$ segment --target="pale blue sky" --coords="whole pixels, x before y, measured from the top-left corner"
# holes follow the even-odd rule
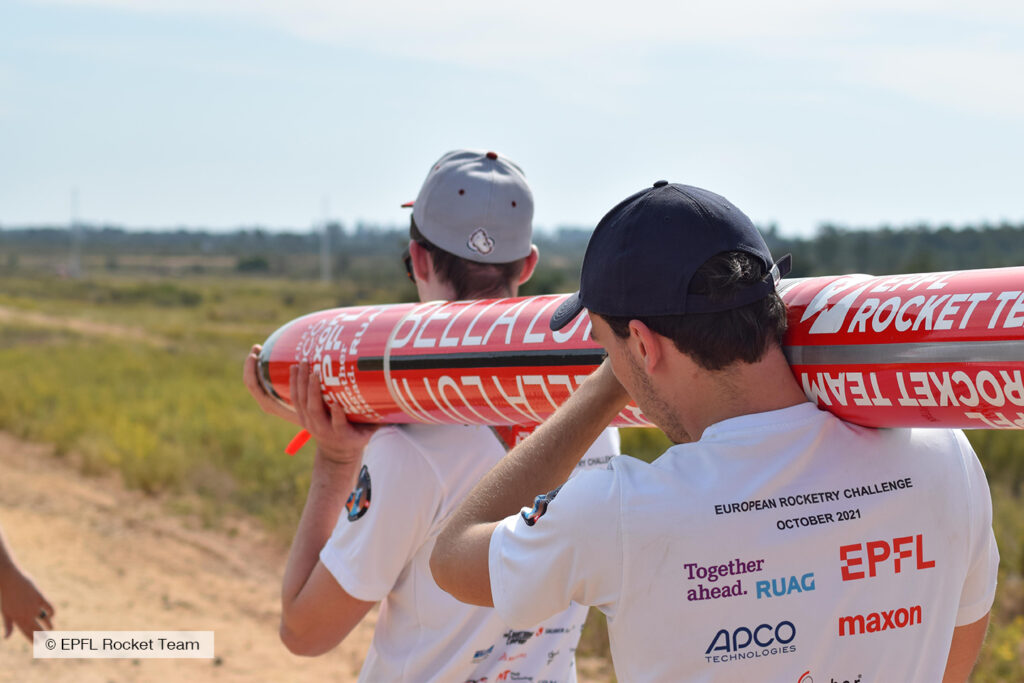
[[[77,189],[81,220],[137,227],[308,227],[326,214],[345,223],[405,224],[408,215],[398,204],[414,196],[429,166],[443,152],[458,147],[495,149],[522,165],[535,191],[537,226],[592,225],[619,199],[659,178],[707,187],[730,198],[760,224],[776,223],[785,235],[809,235],[823,221],[856,226],[1024,221],[1024,4],[1016,0],[894,0],[757,2],[753,0],[487,3],[463,0],[361,3],[327,0],[0,0],[0,226],[68,221],[72,189]]]

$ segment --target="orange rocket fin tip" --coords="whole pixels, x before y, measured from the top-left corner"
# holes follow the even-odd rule
[[[289,456],[293,456],[306,444],[310,437],[309,431],[302,429],[293,437],[284,450]]]

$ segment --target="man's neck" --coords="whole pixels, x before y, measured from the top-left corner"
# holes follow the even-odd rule
[[[781,349],[776,347],[770,350],[756,363],[736,363],[720,371],[709,371],[698,369],[692,374],[693,382],[690,390],[685,395],[677,395],[674,401],[686,431],[692,440],[699,440],[705,429],[711,425],[733,417],[777,410],[804,403],[807,399],[796,381]]]

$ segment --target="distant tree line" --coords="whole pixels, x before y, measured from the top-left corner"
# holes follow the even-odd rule
[[[116,227],[80,227],[82,257],[102,257],[106,269],[116,268],[119,256],[132,255],[228,257],[236,274],[315,277],[319,274],[319,254],[327,246],[333,275],[338,279],[377,281],[402,273],[398,257],[408,239],[406,227],[359,225],[350,230],[334,222],[326,226],[326,242],[321,231],[289,232],[252,228],[224,232],[198,229],[133,230]],[[774,225],[762,230],[774,255],[794,254],[793,277],[861,272],[875,274],[906,273],[1024,265],[1024,223],[957,227],[923,225],[899,228],[852,229],[829,224],[821,226],[813,237],[784,237]],[[564,291],[574,288],[591,230],[567,226],[553,231],[538,231],[534,236],[543,256],[540,267],[525,293]],[[18,254],[67,254],[74,238],[68,227],[7,227],[0,228],[0,268],[18,266]],[[191,266],[201,271],[208,266]]]
[[[793,277],[799,277],[860,272],[880,275],[899,273],[929,272],[1024,265],[1024,224],[999,224],[954,229],[950,227],[933,228],[925,225],[906,228],[848,229],[832,225],[823,225],[813,238],[784,238],[773,229],[765,230],[765,237],[774,255],[790,252],[794,256]]]

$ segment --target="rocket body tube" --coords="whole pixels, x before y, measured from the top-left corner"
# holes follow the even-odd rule
[[[891,276],[850,275],[784,280],[778,288],[788,307],[789,325],[784,350],[796,377],[809,399],[845,420],[871,427],[1024,428],[1024,267]],[[353,421],[383,423],[448,423],[530,427],[546,419],[603,359],[602,349],[590,340],[590,323],[585,312],[560,332],[549,330],[549,319],[566,294],[502,299],[361,306],[310,313],[283,326],[267,339],[260,357],[260,379],[267,391],[288,405],[288,367],[300,361],[309,361],[320,381],[326,401],[339,404]],[[617,426],[650,426],[638,408],[630,403],[614,422]]]

